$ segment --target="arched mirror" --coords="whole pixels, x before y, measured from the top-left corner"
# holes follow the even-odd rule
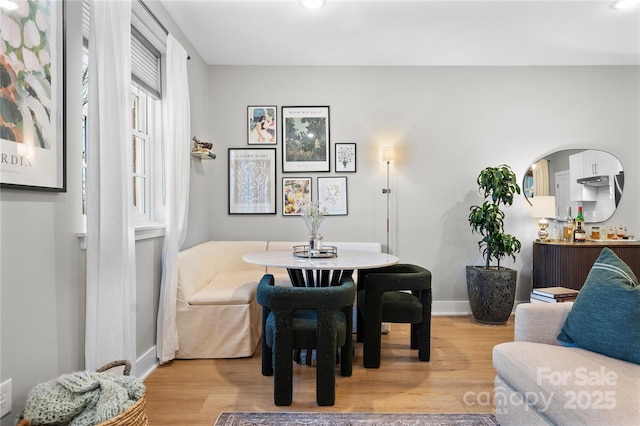
[[[583,206],[583,213],[586,223],[604,222],[613,215],[621,199],[624,185],[624,173],[621,162],[613,155],[605,151],[595,150],[574,149],[557,151],[533,162],[524,175],[522,186],[523,192],[530,204],[535,196],[555,196],[556,216],[560,221],[565,219],[567,212],[567,208],[571,207],[572,213],[575,218],[579,206]]]

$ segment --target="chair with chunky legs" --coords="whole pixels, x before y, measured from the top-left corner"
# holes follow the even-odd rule
[[[418,356],[420,361],[430,361],[430,339],[432,295],[431,288],[431,273],[426,269],[416,265],[408,264],[397,264],[391,266],[373,269],[358,270],[357,315],[357,341],[363,342],[364,362],[365,368],[380,368],[381,334],[381,322],[411,323],[411,333],[410,344],[412,349],[418,349]]]
[[[335,405],[335,373],[338,349],[340,349],[340,368],[342,376],[352,376],[353,341],[351,332],[353,320],[352,313],[355,296],[355,285],[351,278],[344,280],[341,285],[326,287],[288,287],[274,286],[274,276],[267,273],[258,284],[257,302],[263,306],[262,374],[267,376],[274,375],[274,402],[276,406],[292,405],[292,389],[294,349],[316,349],[316,394],[317,404],[321,406]]]

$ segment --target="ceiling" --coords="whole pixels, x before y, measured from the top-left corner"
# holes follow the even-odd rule
[[[640,9],[616,10],[611,7],[611,1],[551,0],[526,1],[518,0],[367,1],[327,0],[325,6],[319,9],[304,9],[297,0],[262,1],[180,0],[159,0],[208,65],[311,65],[488,66],[577,65],[640,65]]]

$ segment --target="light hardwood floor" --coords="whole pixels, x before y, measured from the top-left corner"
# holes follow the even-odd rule
[[[294,364],[294,387],[293,404],[288,407],[278,407],[273,404],[273,378],[261,376],[260,344],[253,357],[237,359],[179,360],[162,365],[145,380],[147,391],[147,412],[150,424],[155,426],[172,425],[211,426],[221,411],[317,411],[360,412],[493,413],[492,395],[495,372],[492,366],[491,354],[494,345],[513,340],[513,317],[504,326],[489,326],[477,324],[467,316],[450,317],[436,316],[432,318],[431,362],[418,362],[417,352],[409,349],[408,325],[392,324],[390,333],[382,336],[382,359],[380,369],[365,369],[362,365],[362,345],[356,344],[352,377],[341,377],[336,369],[336,404],[331,407],[318,407],[315,398],[315,367]]]

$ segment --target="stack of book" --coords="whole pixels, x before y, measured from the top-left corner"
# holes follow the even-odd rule
[[[562,287],[549,287],[545,288],[534,288],[532,292],[530,297],[532,302],[560,303],[561,302],[574,301],[579,293],[579,291],[573,289]]]

